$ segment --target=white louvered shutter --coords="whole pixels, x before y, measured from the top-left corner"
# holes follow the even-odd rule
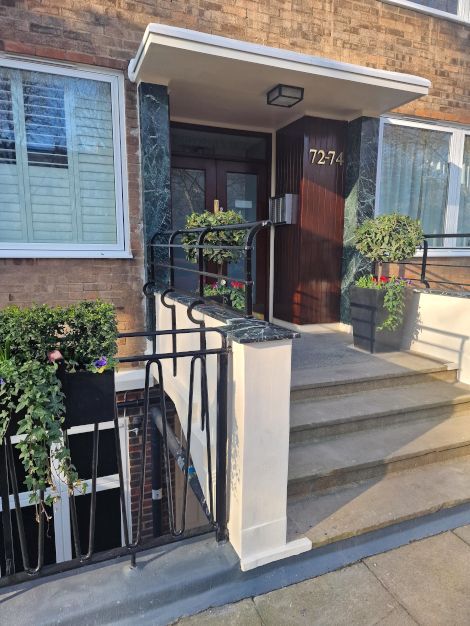
[[[0,241],[50,244],[116,245],[118,240],[117,229],[111,86],[108,82],[11,69],[0,69]]]

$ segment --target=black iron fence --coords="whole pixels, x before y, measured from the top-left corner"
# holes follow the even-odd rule
[[[205,255],[205,251],[227,251],[241,254],[243,258],[243,276],[235,280],[245,286],[244,316],[249,318],[253,316],[253,292],[255,281],[253,273],[253,258],[257,236],[260,231],[269,230],[273,223],[268,220],[255,222],[249,222],[240,224],[226,225],[158,232],[153,236],[148,246],[148,281],[144,288],[144,293],[148,294],[160,283],[165,285],[169,292],[175,290],[175,272],[184,272],[197,277],[198,285],[194,292],[187,292],[188,296],[196,297],[204,302],[214,302],[213,298],[205,296],[205,287],[208,279],[219,281],[223,280],[229,282],[233,280],[233,276],[208,270],[208,262]],[[215,245],[205,241],[208,233],[228,233],[235,231],[246,231],[244,245]],[[186,254],[190,251],[195,251],[197,262],[193,264],[182,263],[175,260],[175,251],[181,251]],[[181,238],[189,236],[196,236],[196,243],[182,242]],[[225,308],[232,308],[221,302],[216,302]],[[177,291],[184,294],[185,290],[179,287]],[[163,275],[168,280],[162,281]]]
[[[425,235],[422,247],[423,251],[421,263],[421,267],[420,282],[425,285],[426,288],[430,288],[430,284],[427,278],[428,262],[428,255],[430,250],[449,251],[462,250],[462,247],[454,244],[457,239],[465,239],[470,238],[470,233],[448,234],[441,234]],[[451,269],[460,266],[449,264],[445,264],[433,263],[432,266],[434,268],[438,267]],[[470,287],[470,283],[463,284],[458,282],[450,281],[445,280],[446,284],[453,285],[457,285],[460,287]],[[443,240],[443,246],[433,246],[429,244],[433,240]]]
[[[0,549],[0,588],[43,575],[57,573],[118,556],[129,555],[132,565],[136,565],[136,555],[141,550],[198,534],[213,531],[219,543],[227,538],[226,482],[227,468],[227,390],[228,347],[225,335],[217,328],[187,329],[122,333],[121,338],[140,337],[151,339],[155,348],[158,337],[200,334],[200,349],[192,350],[163,352],[122,357],[120,363],[145,363],[145,385],[141,399],[115,403],[114,416],[106,416],[103,421],[111,419],[114,433],[114,451],[117,469],[122,538],[118,547],[103,551],[96,548],[97,516],[105,517],[105,529],[112,523],[111,512],[98,504],[98,476],[102,431],[98,422],[92,425],[91,462],[87,469],[91,490],[87,495],[89,506],[86,516],[76,502],[86,497],[75,493],[71,485],[65,485],[64,501],[59,504],[64,514],[60,526],[70,528],[71,558],[48,564],[47,546],[53,534],[59,532],[59,524],[52,524],[54,514],[45,503],[45,492],[40,492],[40,501],[34,505],[34,522],[25,524],[23,509],[27,508],[27,492],[22,491],[18,475],[20,465],[12,436],[6,436],[0,448],[0,496],[1,500]],[[165,391],[165,361],[171,360],[175,363],[183,359],[190,359],[189,378],[186,382],[188,397],[187,429],[178,436],[169,418],[171,402]],[[151,538],[143,536],[144,502],[148,495],[147,472],[149,463],[157,469],[151,473],[158,480],[164,475],[164,490],[168,515],[168,529],[163,534],[161,522],[156,524],[157,532]],[[140,448],[137,452],[137,475],[131,477],[125,467],[129,452],[125,445],[118,410],[142,407],[142,419],[140,427]],[[206,490],[202,487],[191,457],[192,432],[199,427],[205,440],[207,475],[205,479]],[[208,522],[199,528],[186,528],[188,492],[191,488]],[[207,365],[210,359],[216,359],[216,411],[209,406]],[[192,412],[196,382],[200,383],[200,413],[197,422]],[[180,468],[183,477],[182,490],[175,489],[175,465]],[[218,347],[206,348],[206,339],[209,334],[216,335]],[[132,505],[129,496],[129,482],[136,486],[137,498]],[[153,367],[158,373],[158,386],[151,385]],[[148,436],[158,443],[149,456]],[[215,420],[216,442],[211,442],[211,424]],[[215,489],[212,469],[215,464]],[[70,447],[73,464],[75,451]],[[69,434],[64,430],[65,441]],[[213,448],[217,458],[212,458]]]

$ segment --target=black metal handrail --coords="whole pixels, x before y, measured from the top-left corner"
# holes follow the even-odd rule
[[[162,336],[189,335],[204,336],[203,349],[141,354],[117,358],[120,363],[145,363],[145,380],[143,400],[116,402],[113,416],[108,417],[113,423],[124,545],[102,553],[96,551],[95,542],[99,445],[99,423],[94,424],[92,440],[90,510],[86,532],[88,539],[86,552],[82,550],[80,538],[84,536],[78,519],[74,491],[69,484],[69,502],[75,559],[51,565],[44,565],[46,525],[44,499],[45,494],[41,492],[37,512],[37,529],[34,537],[26,536],[11,437],[8,433],[0,447],[0,496],[2,504],[0,524],[3,528],[3,540],[0,544],[0,563],[5,563],[0,572],[0,588],[36,577],[62,572],[88,564],[127,554],[135,566],[137,552],[155,546],[214,530],[218,543],[227,540],[227,398],[229,346],[222,328],[197,328],[174,330],[130,332],[120,333],[119,338],[149,337],[155,340]],[[144,505],[146,492],[149,429],[159,440],[166,486],[166,494],[169,518],[169,533],[149,539],[143,537]],[[126,488],[120,438],[118,408],[143,407],[143,416],[139,427],[141,439],[137,486],[137,508],[130,507],[126,498]],[[164,360],[191,359],[188,386],[188,408],[186,433],[180,442],[173,431],[169,417],[169,408],[173,405],[165,392]],[[191,435],[193,428],[193,403],[196,380],[196,362],[198,362],[201,381],[201,431],[205,431],[208,475],[208,501],[206,501],[191,458]],[[195,530],[186,528],[186,506],[188,487],[192,489],[209,521],[207,525]],[[216,406],[212,412],[209,406],[207,364],[207,358],[217,358]],[[172,455],[184,475],[179,524],[176,521],[176,491],[170,463]],[[212,480],[212,449],[210,420],[216,418],[215,501]],[[220,339],[219,347],[205,348],[205,338],[208,333],[216,334]],[[152,388],[150,382],[152,365],[158,369],[158,386]],[[20,549],[15,548],[13,530],[13,512],[16,519]],[[30,565],[30,553],[37,554],[37,564]],[[21,563],[21,571],[17,571],[16,562]],[[63,436],[67,441],[67,430]]]
[[[253,253],[257,234],[262,230],[268,229],[273,223],[268,220],[253,222],[205,227],[158,232],[153,235],[148,245],[148,281],[144,287],[144,293],[149,294],[157,285],[157,268],[168,271],[167,293],[175,289],[175,271],[180,271],[198,275],[198,288],[196,293],[186,294],[192,297],[196,296],[205,302],[213,302],[213,299],[204,295],[205,278],[211,278],[230,281],[234,278],[224,274],[217,274],[207,270],[207,261],[204,255],[204,250],[231,250],[244,252],[244,277],[236,280],[245,286],[245,300],[244,315],[248,318],[253,317],[253,288],[254,284],[253,269]],[[212,232],[229,232],[232,231],[246,231],[245,243],[241,246],[222,246],[205,243],[206,236]],[[175,263],[174,250],[197,250],[197,269]],[[197,235],[197,243],[175,243],[177,237],[190,234]],[[167,262],[156,259],[156,249],[165,249],[167,253]],[[162,243],[157,240],[168,235],[168,240]],[[178,289],[179,292],[185,293],[184,290]],[[222,304],[226,308],[232,308]]]
[[[421,269],[420,282],[424,284],[426,288],[430,289],[430,284],[426,277],[428,262],[428,252],[433,249],[442,250],[458,250],[462,248],[458,246],[436,246],[432,247],[429,245],[429,241],[435,239],[453,239],[470,237],[470,233],[440,233],[436,234],[425,234],[422,246],[423,252],[421,263]],[[445,267],[451,267],[453,266],[447,265]],[[456,283],[447,283],[450,284],[458,284]]]

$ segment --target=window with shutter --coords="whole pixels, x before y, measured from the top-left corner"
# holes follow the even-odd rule
[[[6,63],[0,66],[0,247],[3,256],[127,256],[124,207],[125,191],[123,185],[122,122],[119,104],[122,100],[122,76],[115,74],[48,68],[31,63]]]

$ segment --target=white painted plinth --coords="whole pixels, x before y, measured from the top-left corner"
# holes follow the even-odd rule
[[[242,570],[247,570],[279,559],[298,554],[311,548],[311,542],[307,539],[286,543],[287,518],[286,511],[289,450],[290,408],[291,340],[244,344],[232,343],[233,362],[231,398],[232,408],[231,414],[229,460],[230,475],[229,482],[229,531],[230,541],[240,558]]]

